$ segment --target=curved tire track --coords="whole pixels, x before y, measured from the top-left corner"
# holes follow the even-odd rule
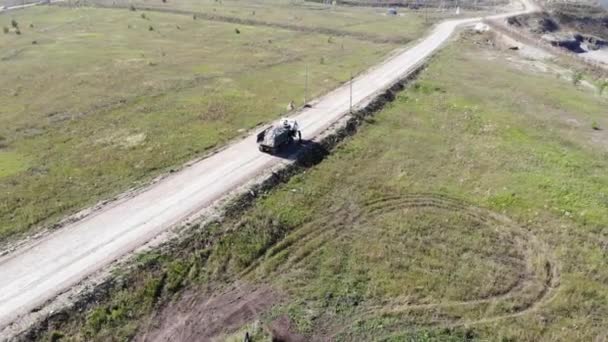
[[[457,213],[479,223],[479,229],[496,229],[510,239],[517,250],[516,257],[509,256],[502,260],[520,268],[517,279],[503,290],[487,297],[461,301],[451,301],[439,303],[411,304],[397,300],[392,302],[389,306],[370,306],[357,316],[357,321],[365,320],[379,315],[393,315],[430,314],[441,319],[424,320],[412,322],[417,325],[451,327],[485,324],[524,315],[540,307],[553,299],[559,286],[560,276],[558,264],[546,245],[530,232],[516,224],[506,216],[441,195],[425,193],[388,197],[366,202],[356,210],[345,208],[330,213],[305,224],[269,250],[264,257],[260,258],[244,271],[242,276],[246,276],[259,270],[268,276],[278,276],[307,263],[307,259],[319,251],[327,243],[349,233],[348,229],[354,224],[364,223],[394,211],[408,209],[433,209]],[[471,313],[469,318],[460,316],[463,309]],[[474,318],[480,312],[488,313],[488,316]]]

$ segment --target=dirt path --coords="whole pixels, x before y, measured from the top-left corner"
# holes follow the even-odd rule
[[[130,197],[113,202],[84,218],[0,258],[0,330],[79,282],[83,279],[144,244],[159,234],[212,204],[226,194],[281,163],[289,163],[289,158],[283,159],[258,152],[254,133],[212,156],[171,175]],[[401,79],[443,45],[459,26],[477,23],[481,18],[445,21],[436,26],[429,35],[410,48],[386,60],[355,79],[352,88],[352,104],[363,105],[371,100],[381,91]],[[313,102],[312,107],[301,111],[295,117],[300,123],[304,139],[312,139],[348,112],[350,95],[348,83]],[[522,13],[518,12],[493,17],[503,17]],[[526,2],[527,11],[535,9]]]

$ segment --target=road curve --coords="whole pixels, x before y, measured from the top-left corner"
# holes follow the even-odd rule
[[[43,238],[32,245],[24,247],[0,258],[0,330],[38,306],[74,285],[84,278],[137,248],[170,227],[199,211],[224,195],[281,161],[282,159],[258,152],[254,134],[215,154],[178,172],[149,187],[133,197],[115,202],[102,209]],[[450,36],[458,26],[477,23],[481,18],[444,21],[435,27],[430,34],[409,49],[372,68],[354,80],[352,98],[353,104],[361,103],[402,78],[417,65],[438,49]],[[313,138],[349,111],[349,85],[344,85],[317,100],[313,107],[305,109],[295,117],[301,125],[304,140]],[[534,9],[529,4],[525,4],[528,12]],[[504,17],[508,15],[499,15],[492,18]]]

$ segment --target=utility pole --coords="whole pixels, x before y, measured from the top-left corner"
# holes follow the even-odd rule
[[[308,104],[307,103],[307,101],[308,95],[307,97],[308,89],[308,64],[306,64],[305,69],[305,86],[304,101],[304,105]]]
[[[349,107],[349,111],[352,115],[352,95],[353,79],[353,75],[351,70],[350,77],[350,98]]]

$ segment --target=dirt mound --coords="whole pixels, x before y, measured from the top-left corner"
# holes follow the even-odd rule
[[[587,6],[567,6],[563,4],[550,7],[553,9],[546,12],[529,14],[508,18],[507,23],[512,26],[528,32],[541,38],[553,46],[560,47],[575,53],[584,53],[601,49],[608,47],[608,12]]]
[[[139,341],[211,341],[227,332],[233,331],[253,320],[259,315],[267,310],[279,300],[277,293],[268,287],[256,287],[249,285],[236,285],[219,295],[203,296],[198,292],[194,291],[185,294],[178,300],[165,307],[157,316],[153,318],[148,326],[141,329],[145,332],[134,340]]]
[[[547,11],[543,12],[527,14],[508,18],[506,22],[515,27],[525,29],[534,34],[560,33],[588,37],[588,40],[596,39],[603,40],[608,40],[608,12],[598,7],[577,5],[556,4],[547,8]]]
[[[533,33],[542,34],[559,31],[560,27],[556,20],[553,19],[549,13],[544,13],[533,14],[529,14],[511,17],[506,20],[511,25],[520,28],[526,28]]]

